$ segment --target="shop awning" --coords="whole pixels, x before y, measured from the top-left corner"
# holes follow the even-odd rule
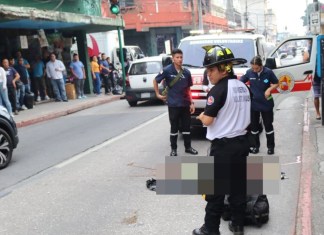
[[[0,29],[33,29],[37,30],[41,29],[48,30],[73,31],[83,30],[87,33],[102,32],[111,30],[115,30],[118,26],[124,28],[124,21],[120,18],[108,18],[77,14],[73,13],[53,11],[34,9],[36,8],[21,7],[17,7],[5,5],[0,4]]]

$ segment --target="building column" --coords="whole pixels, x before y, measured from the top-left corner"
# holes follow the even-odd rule
[[[157,45],[156,30],[154,28],[150,28],[148,36],[149,37],[149,41],[148,41],[150,46],[149,51],[149,55],[157,55]]]
[[[180,43],[180,41],[183,37],[183,32],[181,27],[177,27],[175,28],[176,30],[176,42],[175,43],[177,47]]]
[[[92,94],[93,92],[93,83],[91,71],[89,53],[88,55],[88,50],[86,34],[84,31],[79,31],[76,33],[77,45],[79,56],[80,61],[83,63],[85,68],[86,78],[84,86],[84,92],[87,94]]]

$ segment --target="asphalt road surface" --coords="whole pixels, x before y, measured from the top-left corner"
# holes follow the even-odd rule
[[[14,154],[13,162],[8,167],[0,172],[0,234],[107,234],[111,235],[150,234],[190,234],[193,229],[203,224],[205,202],[200,195],[158,195],[146,189],[145,180],[156,176],[156,164],[163,163],[164,157],[170,153],[169,134],[169,126],[166,106],[160,104],[144,103],[134,108],[130,108],[126,101],[121,100],[56,119],[19,129],[20,143]],[[285,234],[289,235],[294,233],[300,174],[300,159],[302,147],[303,116],[305,93],[295,93],[287,95],[275,95],[275,117],[276,155],[280,157],[280,164],[288,179],[280,180],[280,194],[268,195],[270,206],[270,221],[260,228],[250,226],[245,227],[246,234],[261,235]],[[205,140],[204,131],[192,130],[193,145],[202,157],[207,154],[209,142]],[[263,132],[259,156],[266,155],[265,137]],[[183,139],[178,139],[178,155],[184,155]],[[222,235],[231,234],[227,227],[227,222],[222,222],[221,227]]]

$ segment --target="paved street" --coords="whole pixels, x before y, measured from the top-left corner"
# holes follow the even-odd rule
[[[19,128],[20,143],[14,154],[13,162],[8,167],[0,172],[0,234],[121,234],[190,234],[193,229],[202,225],[203,221],[205,203],[200,195],[157,195],[145,188],[145,180],[155,176],[156,164],[163,162],[163,157],[169,154],[169,126],[166,106],[154,103],[144,103],[134,108],[130,108],[124,99],[115,101],[81,111],[62,117]],[[280,195],[269,195],[270,209],[270,222],[260,228],[246,226],[246,234],[260,235],[287,234],[305,234],[308,225],[307,213],[311,212],[311,234],[318,235],[323,234],[324,228],[320,220],[323,216],[323,177],[320,171],[319,162],[323,160],[324,150],[321,145],[323,127],[315,120],[312,102],[305,102],[305,98],[309,97],[309,93],[295,93],[288,95],[280,95],[275,97],[276,108],[275,115],[276,155],[280,156],[282,171],[286,172],[287,179],[280,181]],[[311,195],[313,200],[305,200],[300,189],[310,189],[304,184],[303,165],[304,158],[306,163],[311,159],[312,178]],[[209,144],[205,139],[202,131],[193,130],[193,145],[201,155],[206,155]],[[264,133],[261,142],[260,156],[266,154]],[[228,235],[227,222],[222,222],[221,229],[222,235]],[[180,137],[178,154],[184,154],[183,141]],[[21,113],[17,122],[22,122],[31,110],[27,110],[25,114]],[[39,109],[46,109],[40,106],[57,105],[53,104],[40,104]],[[58,112],[60,108],[53,108],[53,112]],[[36,119],[30,114],[29,119]]]

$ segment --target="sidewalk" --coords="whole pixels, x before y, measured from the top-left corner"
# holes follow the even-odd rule
[[[98,96],[92,95],[88,95],[86,99],[81,99],[69,100],[69,102],[54,102],[54,100],[35,102],[33,109],[23,110],[25,111],[20,111],[18,115],[15,115],[14,119],[18,128],[23,127],[44,121],[67,115],[73,113],[89,108],[117,100],[124,96],[122,95],[102,95]]]
[[[303,142],[302,144],[301,171],[299,197],[296,222],[296,230],[295,235],[324,235],[324,225],[321,220],[324,216],[324,127],[322,124],[322,120],[315,120],[315,111],[312,94],[310,95],[305,102],[304,119]]]

